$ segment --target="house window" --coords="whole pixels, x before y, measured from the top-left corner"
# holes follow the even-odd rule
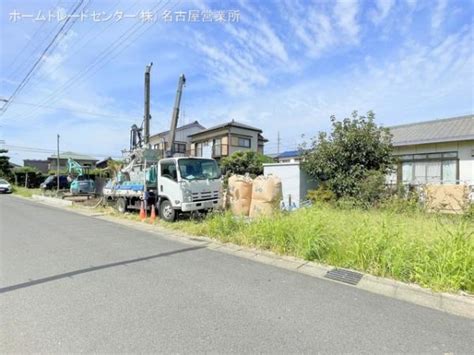
[[[436,183],[457,183],[458,160],[452,158],[457,158],[457,152],[448,152],[444,153],[438,153],[418,154],[398,156],[401,161],[401,176],[403,183],[413,183],[417,184]]]
[[[251,146],[251,139],[246,137],[242,137],[234,136],[232,138],[232,145],[235,146],[246,148],[250,148]]]
[[[175,143],[175,152],[178,153],[186,153],[186,144],[184,143]]]
[[[195,146],[196,147],[195,152],[195,156],[198,157],[202,157],[202,145],[203,147],[202,143],[196,143]]]

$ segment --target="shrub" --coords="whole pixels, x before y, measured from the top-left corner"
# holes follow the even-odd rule
[[[366,172],[361,180],[356,183],[355,188],[354,196],[359,202],[359,203],[365,207],[369,207],[373,205],[387,197],[387,191],[385,185],[385,173],[381,171],[377,170],[371,170]]]
[[[252,151],[238,151],[227,157],[223,158],[221,162],[221,166],[222,170],[226,173],[239,174],[243,175],[247,173],[251,175],[255,176],[263,174],[263,164],[273,162],[273,159],[262,154]]]
[[[331,115],[332,131],[328,134],[322,131],[312,141],[310,150],[304,150],[303,157],[303,168],[307,173],[318,181],[326,184],[329,189],[335,194],[337,198],[346,197],[364,198],[371,202],[379,196],[379,177],[386,174],[392,169],[394,162],[392,153],[391,136],[388,130],[376,125],[374,113],[368,112],[367,117],[358,115],[355,110],[351,117],[338,122],[335,117]]]
[[[336,197],[336,195],[325,185],[320,185],[317,189],[308,191],[307,196],[308,199],[315,203],[321,202],[326,203],[330,203],[335,201]]]

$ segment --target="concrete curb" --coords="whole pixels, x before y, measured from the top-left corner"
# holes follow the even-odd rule
[[[300,273],[313,277],[321,278],[330,282],[338,282],[325,277],[326,273],[335,267],[308,261],[290,256],[284,256],[268,251],[250,248],[228,243],[222,243],[211,238],[194,236],[181,232],[172,230],[156,225],[152,225],[130,220],[125,220],[105,214],[97,216],[97,213],[87,211],[86,215],[131,227],[132,228],[154,233],[171,240],[178,240],[186,244],[202,245],[209,249],[240,257]],[[446,293],[438,293],[414,284],[409,284],[391,279],[371,275],[356,271],[364,275],[358,284],[354,286],[344,283],[342,284],[389,297],[460,316],[474,319],[474,297],[467,295],[458,295]],[[78,208],[77,212],[83,214]],[[167,235],[160,234],[165,232]]]
[[[57,207],[69,207],[73,205],[73,202],[56,198],[39,195],[32,195],[32,199],[43,203],[49,205]]]
[[[363,276],[359,283],[355,286],[326,278],[326,273],[335,267],[308,261],[290,256],[282,256],[268,251],[245,247],[229,243],[222,243],[209,237],[195,236],[162,227],[156,224],[152,225],[137,221],[129,220],[82,208],[69,208],[68,210],[82,215],[122,225],[143,231],[152,233],[166,239],[173,240],[192,245],[200,245],[208,249],[248,259],[257,262],[289,270],[325,280],[329,282],[335,282],[385,296],[408,302],[463,317],[474,319],[474,297],[469,295],[458,295],[446,293],[437,293],[414,284],[409,284],[386,278],[378,277],[360,272]],[[53,207],[61,207],[57,205]]]

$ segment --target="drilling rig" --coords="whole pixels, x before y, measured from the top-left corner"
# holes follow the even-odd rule
[[[171,120],[171,125],[168,138],[169,150],[165,148],[164,157],[160,150],[150,147],[150,77],[152,63],[145,68],[144,118],[142,128],[132,124],[130,135],[130,148],[125,159],[125,167],[118,173],[116,177],[108,182],[103,191],[106,200],[115,204],[118,211],[123,212],[132,209],[139,209],[143,202],[147,208],[154,205],[159,212],[160,217],[167,221],[174,221],[179,214],[197,211],[205,211],[217,208],[221,205],[222,193],[222,186],[220,170],[215,160],[190,157],[175,157],[175,135],[178,124],[181,99],[184,85],[186,81],[184,74],[180,75],[177,88]]]

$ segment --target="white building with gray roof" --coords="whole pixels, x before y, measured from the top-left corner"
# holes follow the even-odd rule
[[[395,153],[399,159],[396,174],[390,177],[391,183],[400,182],[414,184],[437,183],[463,183],[474,186],[474,114],[465,116],[455,117],[389,127],[390,131],[393,136],[392,140]]]

